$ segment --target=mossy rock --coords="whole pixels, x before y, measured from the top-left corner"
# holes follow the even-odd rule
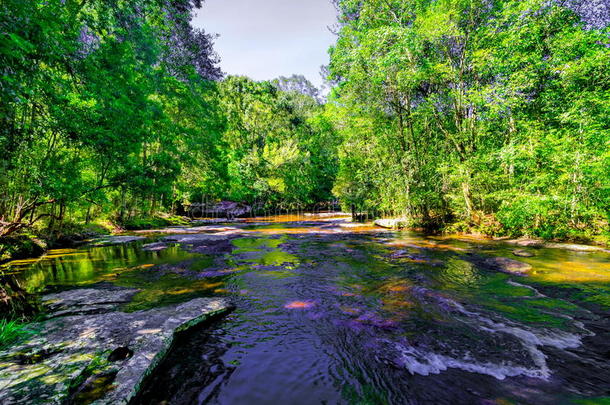
[[[182,332],[215,316],[228,312],[232,307],[223,299],[200,298],[181,304],[148,310],[128,313],[118,311],[119,305],[130,300],[138,290],[124,289],[114,288],[72,290],[44,297],[49,312],[47,320],[32,325],[38,332],[11,348],[0,352],[0,403],[38,403],[57,404],[75,402],[90,402],[98,404],[128,403],[137,393],[144,379],[152,372],[167,353],[177,333]],[[94,309],[96,313],[91,313],[87,307]]]

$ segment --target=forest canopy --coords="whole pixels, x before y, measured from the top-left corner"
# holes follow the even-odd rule
[[[180,213],[190,202],[232,200],[259,208],[306,209],[338,197],[344,209],[367,215],[403,217],[410,225],[436,230],[565,239],[607,237],[610,214],[610,13],[602,1],[500,0],[335,0],[339,16],[326,79],[333,87],[327,99],[302,75],[261,82],[221,73],[212,35],[191,25],[195,10],[206,5],[196,0],[77,1],[73,0],[24,1],[4,0],[0,6],[0,240],[25,232],[59,234],[91,222],[108,220],[118,225],[162,213]]]
[[[336,2],[340,13],[337,44],[331,49],[330,78],[337,83],[330,103],[335,112],[335,125],[341,135],[340,168],[334,190],[342,200],[363,210],[402,216],[414,223],[457,231],[477,231],[489,234],[527,235],[548,238],[575,238],[607,232],[610,208],[610,11],[601,1],[485,0],[366,0],[343,0]]]
[[[89,1],[59,0],[26,2],[10,0],[0,5],[1,68],[0,148],[3,152],[0,170],[0,238],[37,226],[49,233],[60,232],[68,225],[106,217],[119,224],[137,217],[178,210],[182,204],[203,199],[230,199],[242,202],[304,207],[321,199],[330,199],[336,157],[333,131],[315,94],[300,93],[297,89],[314,87],[302,77],[283,78],[275,83],[253,81],[243,77],[225,77],[218,66],[219,58],[213,50],[213,36],[190,26],[194,10],[202,4],[198,1],[143,0],[133,1]],[[290,80],[293,87],[282,90],[280,83]]]

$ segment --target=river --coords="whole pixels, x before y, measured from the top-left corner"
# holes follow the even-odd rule
[[[570,404],[607,403],[610,391],[610,254],[603,252],[577,252],[556,248],[524,248],[533,257],[514,257],[514,246],[486,239],[430,236],[353,224],[342,218],[308,216],[258,219],[243,223],[215,224],[190,230],[185,238],[155,250],[144,250],[143,246],[183,230],[174,229],[145,233],[146,240],[120,245],[51,251],[43,258],[14,262],[3,268],[4,277],[17,277],[26,289],[34,294],[99,283],[110,283],[142,290],[124,310],[133,311],[205,296],[227,296],[236,306],[234,313],[182,337],[137,398],[140,404],[338,404]],[[533,266],[527,277],[509,274],[481,267],[479,258],[498,256],[516,259]],[[201,245],[193,242],[199,234],[219,235],[215,241]]]

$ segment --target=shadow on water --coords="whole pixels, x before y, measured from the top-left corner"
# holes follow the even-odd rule
[[[176,245],[158,252],[144,252],[139,244],[52,253],[40,262],[15,264],[10,271],[35,292],[49,286],[85,285],[105,281],[142,290],[126,309],[133,310],[208,295],[225,295],[235,303],[237,310],[225,319],[182,336],[135,402],[143,404],[279,404],[343,403],[400,404],[538,404],[601,403],[610,393],[610,273],[608,253],[574,253],[558,249],[531,249],[532,258],[515,257],[511,246],[491,241],[430,237],[404,232],[390,232],[338,223],[314,221],[282,224],[246,224],[233,238],[228,249],[208,254],[189,253]],[[478,257],[501,256],[526,262],[533,267],[526,278],[481,267]]]

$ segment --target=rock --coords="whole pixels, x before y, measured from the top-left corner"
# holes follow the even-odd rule
[[[398,250],[390,255],[391,258],[398,259],[408,259],[412,261],[419,262],[428,262],[430,259],[426,256],[419,254],[409,253],[408,251],[404,250]]]
[[[34,333],[17,345],[0,353],[0,403],[57,404],[73,402],[80,403],[84,397],[96,404],[127,404],[137,393],[145,377],[151,373],[166,354],[178,332],[184,331],[215,316],[230,311],[230,305],[223,299],[200,298],[181,304],[130,313],[116,311],[117,306],[137,291],[114,288],[95,290],[73,290],[45,297],[45,301],[52,312],[51,319],[28,326]],[[93,315],[80,315],[60,316],[57,312],[78,313],[83,307],[105,305],[107,312]]]
[[[133,231],[134,233],[141,234],[168,234],[172,235],[179,234],[186,234],[209,233],[217,233],[234,231],[238,231],[241,229],[234,227],[221,226],[217,226],[205,225],[207,226],[179,227],[170,227],[157,229],[139,230]],[[204,221],[197,221],[198,224]]]
[[[117,310],[120,305],[131,302],[132,298],[140,290],[115,287],[110,287],[101,289],[83,289],[71,290],[56,294],[50,294],[43,297],[42,301],[44,306],[47,311],[47,318],[74,315],[96,314],[109,312],[113,310]]]
[[[580,252],[601,252],[610,253],[610,250],[597,246],[583,245],[579,244],[557,243],[546,243],[544,247],[562,249],[566,250]]]
[[[147,245],[142,246],[142,250],[149,251],[160,251],[165,249],[169,247],[167,244],[160,242],[156,242],[158,243],[145,244]]]
[[[142,240],[146,237],[134,236],[107,236],[93,242],[93,246],[109,246],[113,245],[124,244]]]
[[[522,257],[532,257],[536,255],[532,252],[522,249],[516,249],[512,252],[515,256]]]
[[[351,215],[350,213],[343,212],[337,211],[339,212],[324,212],[308,213],[304,213],[304,216],[308,217],[327,218],[347,217]]]
[[[229,219],[242,217],[248,215],[252,212],[252,207],[245,204],[229,201],[222,201],[218,203],[199,203],[191,204],[188,208],[188,212],[190,216],[211,217],[215,218],[222,217]]]
[[[510,274],[523,276],[527,274],[531,269],[531,265],[523,262],[503,257],[493,257],[482,260],[483,266],[499,271],[504,272]]]
[[[522,247],[544,248],[555,249],[559,249],[570,250],[576,252],[599,252],[610,253],[610,249],[604,248],[599,246],[581,245],[573,243],[559,243],[545,242],[541,240],[535,239],[512,239],[505,242]]]
[[[168,236],[162,239],[165,241],[184,244],[197,244],[207,242],[213,242],[217,241],[228,240],[232,234],[202,234],[180,235],[174,235]]]
[[[406,228],[408,226],[408,222],[404,219],[378,219],[374,221],[374,224],[380,227],[394,229]]]
[[[605,248],[598,246],[584,245],[580,244],[560,243],[555,243],[545,242],[541,240],[531,239],[514,239],[505,241],[510,244],[516,245],[521,247],[548,248],[552,248],[561,249],[580,252],[601,252],[610,253],[610,249]]]
[[[545,244],[544,241],[535,239],[515,239],[506,241],[507,243],[523,247],[543,248]]]
[[[322,226],[329,227],[335,227],[337,226],[341,228],[357,228],[361,227],[366,226],[366,224],[349,222],[344,222],[340,223],[332,223]]]
[[[223,224],[227,222],[227,218],[209,218],[207,219],[200,219],[194,220],[192,221],[194,225],[206,225]],[[241,223],[246,222],[246,219],[242,218],[235,218],[230,221],[233,223]]]

